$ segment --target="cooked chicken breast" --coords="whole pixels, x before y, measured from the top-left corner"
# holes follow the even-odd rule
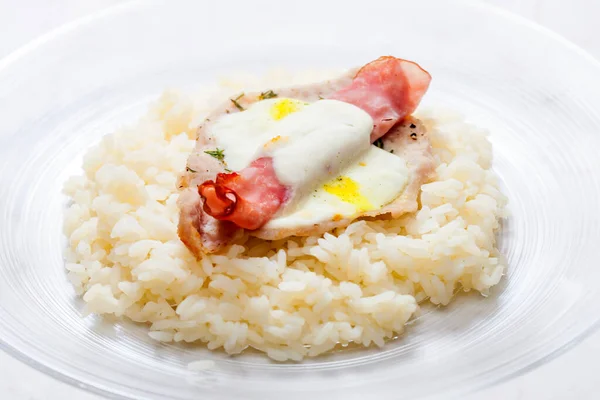
[[[420,186],[432,175],[434,166],[429,141],[424,128],[416,119],[407,117],[416,107],[427,89],[430,76],[415,63],[391,57],[383,57],[356,71],[350,71],[337,79],[317,84],[280,89],[270,89],[260,93],[243,93],[231,99],[213,112],[198,129],[197,146],[188,159],[186,171],[181,177],[179,237],[196,256],[217,251],[228,244],[245,229],[252,235],[266,239],[311,235],[347,225],[357,218],[387,215],[394,217],[416,210]],[[376,140],[385,151],[369,144]]]

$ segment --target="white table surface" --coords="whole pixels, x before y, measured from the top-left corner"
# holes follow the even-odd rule
[[[506,382],[463,398],[467,400],[510,400],[533,399],[555,400],[562,399],[600,399],[600,381],[596,368],[600,368],[600,332],[597,332],[570,350],[546,364],[526,374]],[[0,59],[42,34],[67,22],[121,2],[121,0],[0,0]],[[600,0],[480,0],[522,15],[554,30],[585,49],[600,59]],[[0,352],[0,400],[60,400],[65,399],[88,400],[100,400],[99,396],[93,395],[53,379],[12,358],[7,354]]]

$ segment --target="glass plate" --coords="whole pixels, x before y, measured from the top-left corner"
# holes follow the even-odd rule
[[[243,398],[344,399],[416,397],[471,391],[507,378],[539,364],[581,339],[598,324],[600,292],[594,280],[600,278],[596,255],[600,240],[599,182],[600,114],[600,68],[590,56],[552,33],[516,17],[471,2],[371,0],[367,3],[308,1],[295,2],[234,1],[222,2],[130,2],[67,24],[0,61],[0,250],[0,347],[33,366],[69,383],[113,397],[153,399]],[[147,327],[93,316],[81,318],[82,304],[66,279],[62,258],[62,211],[67,201],[60,191],[65,178],[78,172],[84,150],[123,122],[135,120],[150,101],[168,86],[192,90],[230,71],[262,72],[273,65],[296,69],[358,66],[385,53],[419,61],[435,77],[426,102],[456,108],[477,124],[490,129],[495,153],[495,168],[510,199],[510,215],[502,231],[501,248],[509,263],[508,275],[490,297],[460,296],[450,306],[425,315],[410,326],[405,335],[380,349],[353,349],[298,363],[277,364],[254,352],[231,358],[198,346],[156,344],[147,335]],[[200,359],[215,360],[215,368],[205,372],[188,371],[187,363]]]

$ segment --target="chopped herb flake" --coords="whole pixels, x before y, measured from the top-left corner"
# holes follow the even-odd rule
[[[244,95],[244,93],[241,93],[239,96],[234,99],[230,99],[231,101],[234,105],[239,111],[243,111],[245,110],[238,102],[238,100],[242,98]]]
[[[383,142],[381,138],[380,138],[376,140],[373,144],[377,147],[383,149],[384,147]]]
[[[222,149],[216,148],[218,149],[205,151],[203,152],[215,158],[220,161],[223,161],[224,157],[224,150]]]
[[[259,95],[259,100],[263,100],[273,98],[279,96],[271,90],[267,90],[269,91],[263,92]]]
[[[186,167],[186,171],[194,173],[198,172],[188,167]]]
[[[224,168],[225,171],[229,173],[230,172],[231,172],[233,171],[228,168]]]
[[[319,100],[325,99],[320,95],[318,95]]]

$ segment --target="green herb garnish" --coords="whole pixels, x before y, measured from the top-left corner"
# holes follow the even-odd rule
[[[325,99],[320,95],[318,95],[319,100]]]
[[[234,105],[239,111],[243,111],[245,110],[238,102],[238,100],[244,96],[244,92],[234,99],[230,99]]]
[[[263,92],[259,95],[259,100],[263,100],[273,98],[279,96],[271,90],[267,90],[269,91]]]
[[[203,152],[215,158],[220,161],[223,161],[224,157],[224,150],[222,149],[216,148],[218,149],[205,151]]]
[[[380,138],[376,140],[373,144],[377,147],[383,149],[384,147],[383,142],[381,138]]]
[[[198,172],[188,167],[186,167],[186,171],[194,173]]]

